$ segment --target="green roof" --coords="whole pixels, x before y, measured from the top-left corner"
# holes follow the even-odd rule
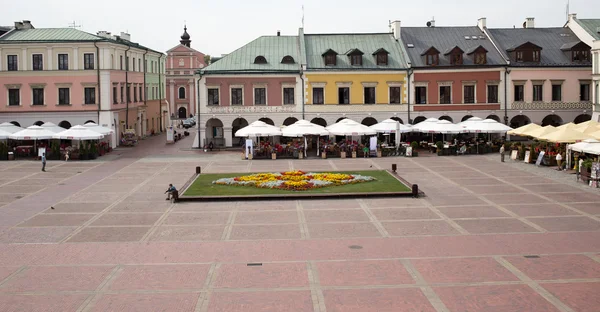
[[[600,19],[577,19],[577,22],[596,40],[600,40]]]
[[[246,73],[259,72],[300,72],[300,67],[299,63],[301,60],[298,44],[298,36],[262,36],[236,50],[201,70],[203,74],[230,72],[242,72]],[[281,61],[286,56],[291,56],[294,60],[294,64],[282,64]],[[267,62],[266,64],[254,64],[256,56],[263,56]]]
[[[1,38],[0,37],[0,42],[12,43],[15,42],[20,42],[39,41],[44,42],[67,41],[98,41],[104,38],[71,28],[41,28],[39,29],[35,29],[15,30]]]
[[[355,70],[376,70],[403,69],[408,67],[405,59],[402,53],[402,48],[399,42],[389,33],[366,33],[362,34],[305,34],[307,66],[309,70],[313,69],[344,70],[352,69]],[[355,66],[351,65],[347,53],[357,49],[364,53],[362,66]],[[376,51],[382,48],[389,52],[388,59],[388,65],[377,65],[375,56],[371,55]],[[336,66],[326,66],[324,60],[323,53],[329,50],[332,50],[338,53],[337,58]]]

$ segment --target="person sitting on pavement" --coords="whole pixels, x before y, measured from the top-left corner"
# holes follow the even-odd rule
[[[173,194],[176,190],[177,191],[175,187],[174,188],[173,184],[169,184],[169,187],[167,191],[164,192],[168,194],[166,200],[170,200],[173,196]]]

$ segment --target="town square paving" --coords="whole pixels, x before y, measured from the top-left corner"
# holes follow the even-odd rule
[[[574,175],[512,162],[500,163],[498,155],[480,156],[356,159],[308,160],[241,160],[237,152],[206,153],[182,149],[189,138],[174,145],[164,146],[164,137],[152,137],[132,149],[118,149],[104,159],[85,162],[48,162],[47,173],[42,173],[38,162],[18,161],[0,162],[0,311],[345,311],[499,311],[600,311],[600,191],[576,183]],[[300,170],[331,170],[386,169],[397,163],[399,175],[416,184],[427,194],[424,198],[319,200],[246,202],[170,203],[163,193],[169,182],[180,188],[200,165],[204,173]]]

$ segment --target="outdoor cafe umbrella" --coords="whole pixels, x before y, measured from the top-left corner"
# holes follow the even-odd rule
[[[255,121],[247,126],[235,132],[235,137],[251,137],[272,136],[278,136],[283,134],[280,129],[274,126],[265,123],[261,121]]]
[[[40,127],[34,125],[10,135],[8,139],[17,140],[34,140],[34,150],[37,150],[37,140],[52,139],[55,133],[45,128]]]
[[[547,125],[547,126],[542,127],[528,131],[524,131],[521,135],[528,136],[536,138],[538,138],[544,135],[554,131],[556,130],[556,127],[555,127],[551,125]]]
[[[379,133],[394,133],[398,131],[401,133],[405,133],[410,132],[412,131],[412,127],[400,123],[399,121],[391,119],[387,119],[383,121],[369,127],[375,130]]]
[[[7,122],[0,124],[0,130],[11,133],[15,133],[24,129],[11,123]]]
[[[7,139],[12,133],[5,131],[0,128],[0,139],[3,140]]]
[[[472,133],[505,133],[513,129],[509,127],[492,119],[485,119],[485,120],[469,122],[464,127],[465,130]]]
[[[459,123],[456,123],[460,126],[465,127],[470,124],[483,121],[483,119],[478,117],[471,117],[466,120]]]
[[[306,157],[306,135],[312,135],[325,136],[329,135],[329,131],[325,129],[325,127],[310,122],[306,120],[299,120],[293,124],[284,128],[282,131],[282,135],[285,137],[304,137],[305,141],[305,146],[304,151]],[[319,140],[317,140],[317,156],[319,156]]]
[[[110,128],[104,127],[92,122],[90,122],[83,125],[83,127],[84,127],[95,132],[97,132],[105,135],[112,134],[114,131]]]
[[[58,133],[66,130],[68,130],[64,128],[59,126],[51,122],[47,122],[43,124],[42,123],[41,127],[46,129],[54,133]]]
[[[376,130],[352,120],[347,118],[325,128],[330,132],[331,135],[346,136],[351,136],[374,135],[377,133]]]
[[[86,140],[96,140],[100,139],[105,136],[100,133],[91,130],[85,127],[80,125],[76,125],[67,130],[58,133],[53,136],[54,139],[75,140],[83,141]]]
[[[434,133],[451,134],[455,134],[459,133],[464,132],[463,128],[456,124],[454,124],[447,120],[441,120],[433,121],[429,122],[428,120],[424,121],[413,126],[413,131],[424,133]]]
[[[575,130],[570,127],[566,127],[561,129],[556,129],[556,130],[539,137],[538,139],[556,143],[571,143],[584,140],[594,138],[591,136]]]
[[[512,135],[523,136],[527,136],[529,135],[525,133],[541,128],[543,128],[541,126],[536,124],[531,123],[526,125],[525,125],[515,129],[508,131],[507,134]]]
[[[580,123],[575,125],[575,129],[579,131],[584,131],[581,129],[585,129],[589,127],[593,127],[600,126],[600,122],[599,124],[597,121],[592,120],[588,120],[588,121]]]
[[[600,153],[600,141],[599,141],[595,139],[587,139],[577,143],[568,146],[568,148],[574,151],[587,153],[596,154],[595,151],[596,152]]]

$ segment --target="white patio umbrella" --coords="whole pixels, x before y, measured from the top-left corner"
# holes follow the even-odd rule
[[[305,135],[312,135],[325,136],[329,135],[329,131],[325,129],[325,127],[310,122],[306,120],[299,120],[293,124],[282,129],[282,135],[285,137],[305,137],[305,147],[304,152],[306,157],[306,146],[307,144]],[[317,140],[317,157],[320,153],[319,148],[319,140]]]
[[[25,129],[12,134],[9,137],[9,139],[16,140],[34,140],[34,151],[37,150],[37,140],[52,139],[55,133],[45,128],[33,125]]]
[[[6,122],[1,124],[0,125],[0,130],[11,133],[15,133],[24,129],[25,128],[20,127],[8,122]]]
[[[106,135],[114,133],[114,132],[115,131],[110,128],[104,127],[92,122],[82,125],[84,127],[95,132],[97,132]]]
[[[3,140],[8,138],[12,133],[5,131],[0,128],[0,139]]]
[[[474,133],[505,133],[513,129],[507,126],[492,119],[486,119],[479,121],[475,121],[464,124],[464,129],[469,132]]]
[[[41,127],[46,129],[54,133],[58,133],[66,130],[68,130],[64,128],[59,126],[51,122],[47,122],[43,124],[42,125]]]
[[[76,125],[67,130],[58,133],[53,136],[54,139],[77,140],[81,141],[88,140],[96,140],[100,139],[105,136],[100,133],[91,130],[85,127],[80,125]]]
[[[255,121],[247,126],[235,132],[235,137],[251,137],[272,136],[278,136],[282,135],[281,130],[277,127],[267,124],[261,121]]]
[[[353,135],[351,136],[374,135],[378,132],[377,131],[369,127],[359,123],[350,119],[343,119],[337,123],[325,128],[330,132],[331,135],[348,136]]]
[[[409,126],[402,124],[398,121],[391,119],[387,119],[377,124],[371,126],[369,127],[373,129],[379,133],[394,133],[398,131],[401,133],[405,133],[410,132],[413,130],[411,126]]]
[[[599,141],[595,139],[586,139],[581,142],[569,145],[569,147],[568,148],[574,151],[579,152],[585,152],[588,150],[594,150],[596,146],[600,149],[600,141]]]
[[[449,121],[445,120],[439,120],[431,121],[427,120],[413,126],[413,131],[424,133],[434,133],[451,134],[455,134],[459,133],[464,132],[463,128],[461,126],[454,124]]]

